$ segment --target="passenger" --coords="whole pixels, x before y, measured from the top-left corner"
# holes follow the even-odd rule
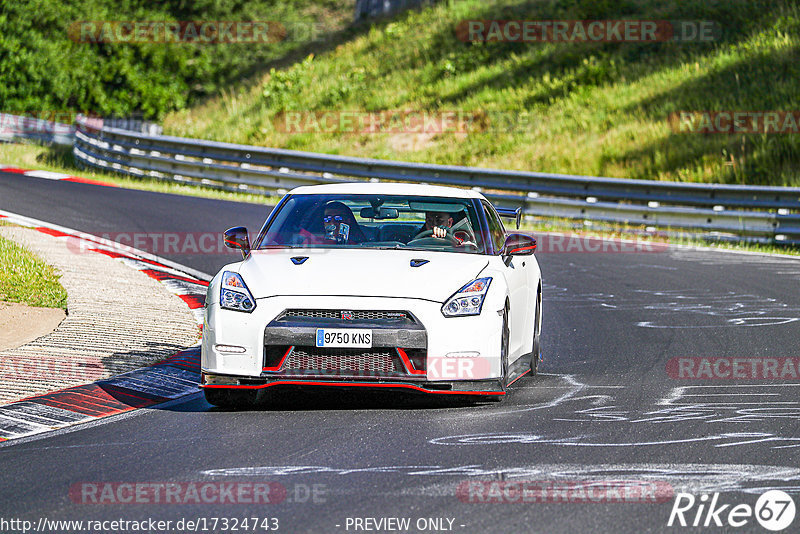
[[[343,203],[338,201],[331,201],[326,204],[324,210],[322,224],[324,232],[324,238],[326,242],[335,242],[339,244],[359,244],[367,241],[366,237],[355,218],[350,208]]]

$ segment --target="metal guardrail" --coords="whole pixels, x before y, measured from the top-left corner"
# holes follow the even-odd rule
[[[116,128],[128,131],[138,132],[152,136],[163,134],[163,127],[156,123],[145,120],[141,118],[131,117],[105,117],[101,119],[104,127]]]
[[[108,127],[94,120],[78,117],[74,150],[75,157],[86,164],[131,175],[200,184],[220,189],[269,194],[282,193],[295,186],[358,180],[412,182],[478,188],[499,207],[521,207],[526,215],[568,218],[726,233],[743,238],[753,238],[781,243],[800,243],[800,188],[666,182],[591,177],[426,164],[349,157],[225,143],[159,135],[147,135]]]

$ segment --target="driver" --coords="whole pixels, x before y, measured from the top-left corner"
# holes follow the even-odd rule
[[[425,224],[418,230],[417,234],[432,230],[432,236],[438,238],[445,238],[447,234],[447,229],[452,227],[454,220],[451,214],[444,212],[436,212],[430,211],[426,213]]]
[[[420,239],[423,234],[430,232],[432,238],[447,239],[452,239],[455,246],[460,247],[471,246],[476,247],[476,245],[470,231],[467,219],[462,216],[457,224],[454,219],[460,215],[447,212],[430,211],[426,213],[426,220],[424,225],[418,230],[417,235],[414,239]],[[466,226],[461,223],[467,223]]]

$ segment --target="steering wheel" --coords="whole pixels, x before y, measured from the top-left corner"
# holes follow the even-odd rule
[[[444,238],[433,237],[433,230],[426,230],[420,233],[407,243],[408,246],[414,245],[418,246],[431,245],[440,245],[442,239],[448,242],[451,246],[456,247],[461,246],[461,241],[452,234],[448,229]]]

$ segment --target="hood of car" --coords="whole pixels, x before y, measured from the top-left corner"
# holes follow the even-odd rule
[[[254,250],[248,259],[240,264],[239,271],[255,299],[283,295],[334,295],[416,298],[443,302],[461,287],[475,278],[488,262],[487,257],[475,254],[401,250],[317,249],[300,249]]]

